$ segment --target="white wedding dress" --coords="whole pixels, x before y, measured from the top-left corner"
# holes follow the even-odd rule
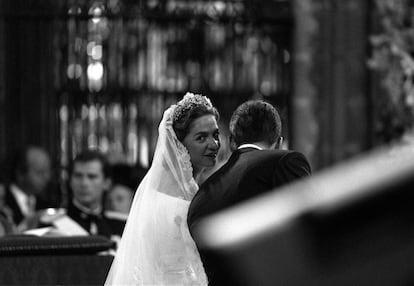
[[[125,228],[112,265],[104,285],[208,285],[207,280],[201,260],[194,242],[189,232],[186,220],[189,204],[199,188],[192,175],[192,169],[188,152],[176,136],[172,127],[172,116],[175,104],[164,112],[163,118],[159,126],[159,135],[152,165],[137,190]]]

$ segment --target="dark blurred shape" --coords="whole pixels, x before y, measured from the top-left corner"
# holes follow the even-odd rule
[[[44,237],[40,237],[28,235],[11,235],[0,238],[0,255],[3,256],[30,255],[56,255],[95,254],[102,251],[107,251],[115,247],[115,242],[105,237],[96,235],[88,236],[76,236]]]
[[[136,190],[141,181],[144,177],[148,169],[138,166],[134,166],[124,163],[119,163],[112,165],[111,170],[112,170],[111,175],[112,184],[109,190],[105,196],[105,210],[108,212],[113,212],[128,215],[130,210],[135,193]]]
[[[202,242],[202,248],[216,264],[222,275],[220,285],[401,285],[414,285],[414,210],[412,206],[414,199],[414,149],[410,146],[405,147],[380,150],[323,171],[311,178],[284,187],[275,192],[245,203],[240,206],[206,218],[197,230],[198,237]]]
[[[139,184],[145,175],[147,170],[140,166],[134,166],[124,163],[119,163],[111,165],[112,185],[119,184],[125,185],[134,191],[136,190]]]
[[[100,255],[103,251],[107,251],[114,247],[114,242],[105,237],[99,236],[43,237],[25,235],[11,235],[0,238],[0,285],[103,285],[107,273],[113,258],[113,255]]]

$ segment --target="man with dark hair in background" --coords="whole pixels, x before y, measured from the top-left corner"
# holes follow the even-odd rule
[[[311,167],[304,155],[298,152],[278,149],[281,143],[281,121],[277,110],[270,104],[261,100],[252,100],[241,104],[232,115],[230,122],[230,142],[232,154],[227,162],[203,183],[191,203],[188,213],[188,223],[190,231],[197,245],[200,239],[197,235],[197,225],[204,217],[247,200],[276,188],[299,178],[310,175]],[[231,282],[227,278],[228,273],[222,273],[215,260],[209,254],[199,247],[200,255],[209,280],[209,285],[226,285]]]
[[[47,189],[50,185],[52,174],[51,164],[49,155],[46,150],[38,146],[30,145],[17,152],[12,163],[12,169],[11,180],[7,186],[5,200],[5,204],[11,209],[13,220],[16,225],[20,224],[20,230],[24,230],[31,227],[23,222],[32,219],[35,215],[37,210],[52,207],[51,203],[47,201],[46,193]],[[31,226],[35,227],[36,225]]]
[[[97,235],[103,235],[110,238],[113,237],[121,236],[125,224],[125,220],[110,217],[105,213],[104,206],[104,194],[110,186],[109,166],[105,156],[98,151],[89,150],[81,153],[74,159],[70,179],[70,186],[72,193],[72,199],[68,207],[67,215],[89,233]]]

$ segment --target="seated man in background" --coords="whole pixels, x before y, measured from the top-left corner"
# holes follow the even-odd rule
[[[49,155],[46,150],[37,146],[29,146],[24,148],[16,153],[12,163],[12,171],[10,183],[6,187],[5,203],[11,211],[14,223],[19,226],[19,230],[22,231],[37,225],[29,225],[35,222],[34,218],[37,210],[44,209],[53,206],[46,199],[46,192],[51,182],[51,164]]]
[[[71,219],[77,223],[90,234],[101,235],[115,239],[121,236],[125,223],[124,219],[109,217],[106,214],[103,202],[104,194],[110,186],[109,167],[105,156],[98,151],[89,150],[81,153],[74,159],[70,179],[70,186],[72,193],[72,198],[67,210],[67,214]]]

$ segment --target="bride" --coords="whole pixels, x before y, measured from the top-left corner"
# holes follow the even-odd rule
[[[197,94],[188,93],[177,104],[170,107],[165,111],[158,130],[158,139],[151,167],[139,186],[135,196],[126,226],[114,260],[104,285],[208,285],[207,278],[195,244],[190,235],[186,221],[189,204],[198,189],[196,181],[205,167],[212,167],[216,162],[216,156],[220,146],[218,124],[219,114],[208,98]]]

